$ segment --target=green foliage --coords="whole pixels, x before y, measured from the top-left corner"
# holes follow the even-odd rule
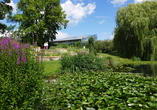
[[[68,48],[68,45],[64,43],[62,44],[58,44],[57,47],[64,48]]]
[[[101,58],[98,57],[93,54],[83,54],[79,53],[76,55],[72,56],[66,55],[61,58],[61,69],[63,73],[67,72],[70,73],[68,72],[73,73],[82,72],[82,73],[90,71],[103,71],[104,69],[104,63]]]
[[[0,20],[6,19],[5,18],[7,14],[11,14],[12,8],[13,7],[8,4],[9,2],[10,4],[10,0],[2,0],[4,1],[1,0],[0,3]],[[3,33],[7,27],[6,25],[0,22],[0,32],[2,32]]]
[[[156,25],[157,21],[156,16],[157,18],[157,11],[156,13],[157,7],[157,1],[155,0],[153,1],[146,1],[141,3],[135,4],[129,4],[128,6],[119,8],[118,12],[117,10],[116,22],[117,26],[115,29],[114,43],[114,47],[119,51],[117,52],[129,58],[130,58],[133,56],[139,57],[142,60],[149,60],[153,61],[157,60],[157,54],[156,56],[157,50],[157,32]]]
[[[81,46],[81,41],[79,41],[75,43],[74,46],[80,48]]]
[[[43,61],[44,67],[44,73],[42,73],[46,76],[49,76],[54,74],[57,73],[57,72],[60,68],[60,61],[58,60],[56,61]]]
[[[95,41],[94,46],[96,51],[102,53],[100,52],[105,53],[112,53],[114,49],[113,42],[112,40],[102,40],[104,41],[100,40],[99,41]]]
[[[33,109],[37,109],[39,108],[41,104],[40,103],[42,98],[43,92],[43,82],[42,77],[43,69],[42,62],[39,62],[39,59],[34,57],[33,51],[29,46],[28,44],[21,44],[14,41],[10,40],[10,38],[2,38],[0,41],[0,95],[0,109],[3,110],[17,110],[22,109],[20,110]]]
[[[62,9],[61,5],[60,4],[60,0],[20,0],[17,5],[18,8],[21,12],[14,15],[12,18],[13,21],[19,22],[20,26],[19,27],[19,33],[24,33],[22,34],[21,34],[23,42],[30,42],[28,43],[37,42],[39,46],[40,45],[43,46],[44,42],[48,42],[51,38],[51,40],[56,39],[57,30],[61,30],[63,26],[65,29],[67,26],[68,20],[64,20],[66,19],[66,15]]]
[[[106,57],[107,66],[107,70],[113,72],[131,72],[129,71],[133,70],[133,68],[124,66],[120,64],[116,65],[113,59],[111,58],[113,57]]]
[[[64,43],[60,44],[57,44],[50,47],[50,49],[63,48],[68,48],[68,45]]]
[[[140,61],[142,60],[138,57],[133,56],[135,57],[132,58],[133,61]]]
[[[108,67],[109,71],[116,72],[130,72],[131,70],[135,70],[133,68],[124,66],[123,65],[119,65],[117,66],[110,66]]]
[[[44,56],[51,56],[53,55],[49,53],[45,53],[47,54],[44,54]]]
[[[89,108],[93,110],[123,110],[153,110],[157,109],[157,92],[156,94],[157,88],[157,78],[153,78],[147,77],[147,78],[131,74],[123,73],[125,74],[106,72],[108,73],[102,72],[104,73],[99,73],[79,74],[73,75],[71,74],[63,75],[57,79],[57,83],[53,83],[49,85],[49,90],[50,94],[46,97],[50,100],[47,100],[52,108],[58,107],[58,108],[66,110],[68,109],[71,110],[77,110],[75,109],[84,110],[88,110]]]
[[[94,53],[94,37],[90,37],[88,40],[88,45],[89,51],[90,53]]]

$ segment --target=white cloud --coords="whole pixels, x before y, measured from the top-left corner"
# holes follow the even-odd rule
[[[134,0],[135,3],[139,3],[145,1],[153,1],[151,0]]]
[[[96,16],[96,18],[111,18],[108,16]]]
[[[144,0],[134,0],[135,3],[142,2]]]
[[[12,6],[13,10],[12,13],[16,13],[17,11],[17,4],[16,4],[11,0],[10,4],[9,2],[8,5]]]
[[[71,36],[67,33],[62,32],[58,32],[58,34],[56,36],[56,40],[62,39],[70,37]]]
[[[108,36],[109,39],[113,39],[115,37],[111,35],[112,36]]]
[[[104,32],[102,34],[106,35],[108,33]]]
[[[103,32],[102,35],[103,38],[106,39],[110,39],[110,40],[114,38],[114,35],[110,35],[112,34],[109,32]]]
[[[92,14],[94,11],[94,10],[96,7],[95,3],[92,4],[90,3],[85,6],[84,5],[83,1],[82,3],[73,4],[71,0],[67,0],[66,2],[61,4],[61,5],[67,16],[68,21],[69,19],[69,24],[74,26],[78,24],[78,23],[82,21],[82,19],[88,15]]]
[[[84,0],[73,0],[74,2],[78,2],[79,1],[80,2]]]
[[[98,22],[100,23],[98,24],[102,24],[106,22],[103,20]]]
[[[127,1],[129,0],[111,0],[113,1],[109,1],[113,4],[115,5],[113,6],[118,6],[122,5]]]

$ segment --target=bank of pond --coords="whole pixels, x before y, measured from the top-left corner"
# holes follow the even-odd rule
[[[156,77],[157,75],[157,64],[127,64],[129,65],[125,65],[123,66],[129,67],[133,68],[132,69],[130,72],[134,74],[141,73],[143,76],[148,77],[148,76],[152,77]]]

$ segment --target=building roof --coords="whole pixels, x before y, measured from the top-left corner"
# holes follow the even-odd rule
[[[94,35],[90,35],[78,36],[71,37],[59,39],[53,40],[54,42],[57,41],[65,41],[76,40],[80,40],[84,38],[86,38],[92,36],[97,36],[95,33]]]

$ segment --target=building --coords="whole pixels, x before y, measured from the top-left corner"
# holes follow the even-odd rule
[[[64,43],[68,45],[73,44],[79,41],[81,41],[81,45],[83,46],[88,40],[91,36],[92,37],[96,40],[95,41],[97,40],[97,36],[95,33],[94,35],[90,35],[80,36],[70,37],[61,39],[57,39],[53,41],[52,42],[52,43],[59,44]]]

